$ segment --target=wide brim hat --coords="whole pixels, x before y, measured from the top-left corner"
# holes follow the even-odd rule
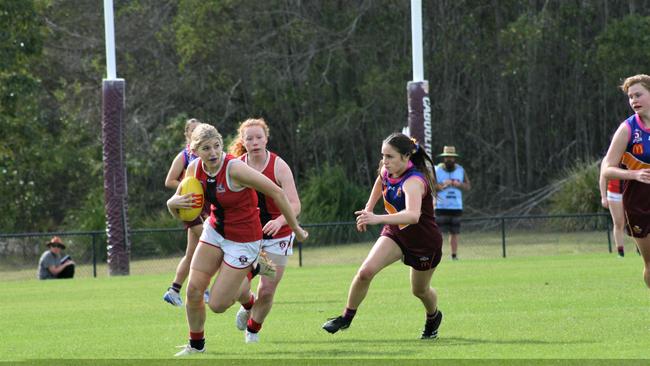
[[[443,148],[443,152],[440,154],[436,156],[440,157],[460,157],[460,155],[456,153],[456,151],[455,146],[444,146]]]
[[[46,243],[46,246],[51,247],[49,246],[55,245],[59,245],[63,247],[64,250],[66,247],[64,243],[62,241],[60,237],[56,236],[55,236],[51,238],[49,242]]]

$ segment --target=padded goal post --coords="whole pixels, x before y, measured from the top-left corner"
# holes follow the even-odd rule
[[[433,159],[432,152],[431,104],[429,97],[429,86],[428,81],[424,79],[423,44],[422,17],[422,0],[411,0],[411,27],[413,78],[407,85],[408,111],[408,127],[404,132],[416,140],[429,156]]]
[[[426,153],[433,159],[432,152],[432,136],[431,105],[428,90],[428,82],[425,80],[421,81],[412,81],[407,84],[408,106],[408,131],[410,136],[416,139],[419,144],[424,148]]]
[[[125,155],[125,123],[124,119],[125,109],[125,81],[121,79],[103,80],[102,89],[102,131],[104,178],[104,188],[106,219],[107,245],[107,261],[110,275],[129,275],[129,262],[130,246],[128,234],[127,201],[128,194]]]

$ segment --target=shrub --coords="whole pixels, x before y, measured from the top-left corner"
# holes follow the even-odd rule
[[[313,169],[308,173],[307,183],[300,191],[301,207],[301,222],[308,224],[342,221],[354,221],[354,211],[364,208],[370,189],[362,187],[352,181],[340,165],[331,166],[327,164],[319,170]],[[341,227],[323,227],[310,231],[310,245],[317,244],[328,244],[346,242],[353,239],[355,230],[352,225]]]
[[[561,188],[550,198],[549,214],[589,214],[603,211],[600,203],[599,180],[599,165],[600,161],[591,162],[577,161],[574,165],[566,170],[565,177],[555,183],[560,184]],[[566,229],[570,230],[581,229],[594,229],[593,224],[594,220],[574,219],[562,219],[562,226]],[[589,228],[585,227],[587,224]]]

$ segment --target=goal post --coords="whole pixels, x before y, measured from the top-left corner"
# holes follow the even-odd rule
[[[422,7],[421,0],[411,0],[411,20],[413,80],[407,83],[408,117],[408,126],[404,132],[415,139],[425,150],[428,155],[432,158],[431,105],[429,97],[429,88],[428,81],[424,80],[423,55],[422,20]]]
[[[107,69],[107,78],[102,81],[102,132],[105,210],[106,215],[107,251],[107,262],[110,275],[129,275],[130,244],[128,238],[127,198],[128,198],[125,149],[126,142],[125,123],[125,81],[116,77],[115,49],[113,21],[113,5],[112,0],[104,0],[104,11]]]

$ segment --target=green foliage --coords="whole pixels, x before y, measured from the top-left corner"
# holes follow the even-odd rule
[[[181,221],[175,218],[166,210],[164,211],[156,211],[146,216],[130,216],[131,221],[130,226],[135,229],[143,229],[145,232],[132,233],[130,238],[131,244],[131,259],[136,260],[142,258],[163,258],[165,257],[180,258],[179,253],[184,253],[187,245],[187,236]],[[146,232],[147,227],[155,229],[160,228],[179,229],[171,232],[166,231],[160,232]]]
[[[271,126],[270,148],[289,162],[304,195],[315,203],[313,210],[304,204],[303,222],[353,219],[353,199],[341,197],[341,181],[328,188],[312,178],[316,172],[337,167],[348,185],[371,186],[382,138],[406,124],[405,82],[412,77],[408,3],[385,0],[324,2],[231,0],[115,1],[118,75],[126,80],[126,144],[130,226],[151,225],[166,215],[164,202],[171,193],[162,185],[170,163],[183,145],[182,125],[186,117],[195,117],[214,124],[228,140],[239,122],[251,116],[265,117]],[[528,193],[545,186],[574,159],[588,160],[601,153],[625,106],[615,86],[621,78],[650,68],[647,45],[650,32],[647,6],[631,11],[629,0],[594,1],[529,1],[501,0],[498,6],[487,6],[477,1],[423,2],[425,79],[429,79],[434,152],[451,143],[474,156],[463,163],[475,183],[468,206],[478,212],[497,212],[525,200]],[[97,228],[102,225],[103,199],[100,83],[105,70],[102,7],[91,1],[0,0],[0,171],[0,231]],[[501,199],[506,191],[511,200]]]
[[[561,184],[561,188],[550,198],[549,213],[554,214],[575,214],[592,213],[602,211],[600,203],[599,180],[599,166],[598,162],[583,162],[579,161],[574,163],[573,167],[567,169],[563,179],[555,184]],[[548,225],[555,226],[561,225],[565,230],[575,230],[589,228],[596,229],[591,222],[580,219],[565,218],[558,221],[560,222],[549,222]],[[605,225],[604,221],[601,225]]]
[[[2,24],[2,31],[0,31],[0,70],[20,69],[24,67],[29,63],[33,56],[37,56],[41,53],[43,40],[37,10],[37,6],[34,1],[0,0],[0,24]]]
[[[160,127],[152,139],[146,154],[152,158],[146,159],[136,154],[129,154],[127,163],[129,176],[129,216],[132,227],[144,227],[139,224],[146,221],[153,217],[159,217],[159,212],[166,212],[166,201],[174,192],[164,186],[165,179],[172,162],[178,154],[185,146],[184,128],[188,115],[180,114],[170,119],[167,124]],[[132,184],[135,180],[138,184]]]
[[[342,221],[355,221],[354,212],[364,207],[370,190],[355,184],[345,172],[342,166],[325,164],[321,169],[311,169],[308,174],[308,179],[300,191],[301,207],[300,222],[308,224]],[[338,243],[357,242],[364,240],[373,240],[374,227],[369,232],[362,234],[358,233],[348,225],[340,225],[338,226],[317,227],[307,228],[310,233],[309,246],[330,245]]]
[[[574,163],[573,167],[567,169],[562,180],[562,184],[561,189],[554,194],[551,200],[550,212],[554,214],[571,213],[592,213],[601,211],[599,187],[599,167],[598,162],[581,162],[579,161]]]
[[[326,164],[320,169],[313,169],[309,172],[307,181],[300,191],[301,204],[302,208],[301,213],[301,221],[307,223],[331,222],[336,221],[354,221],[354,211],[361,209],[365,205],[369,190],[359,186],[353,182],[340,165],[333,166]]]
[[[41,81],[34,74],[32,68],[37,61],[42,50],[41,25],[35,14],[34,3],[27,1],[2,0],[0,4],[0,22],[3,26],[0,32],[0,206],[3,210],[0,220],[0,231],[11,231],[21,228],[47,227],[46,223],[49,219],[44,209],[48,202],[42,190],[47,191],[47,183],[41,180],[48,175],[42,173],[51,169],[48,152],[43,150],[49,142],[46,120],[47,113],[42,111],[39,104],[43,97]]]
[[[532,15],[527,13],[522,15],[500,32],[499,38],[502,43],[503,47],[509,50],[503,62],[504,72],[505,76],[509,76],[517,78],[525,77],[526,73],[530,67],[534,67],[535,63],[531,59],[530,47],[537,47],[542,43],[544,30],[543,15]]]
[[[611,22],[603,32],[596,38],[597,48],[596,57],[601,70],[606,76],[609,83],[615,85],[621,82],[625,78],[640,73],[647,73],[650,68],[650,50],[647,48],[650,43],[650,16],[642,16],[633,14]]]
[[[67,211],[62,225],[68,230],[75,231],[89,231],[104,230],[106,226],[106,220],[104,202],[104,195],[103,184],[97,182],[93,184],[85,197],[79,197],[78,201],[78,206]]]

